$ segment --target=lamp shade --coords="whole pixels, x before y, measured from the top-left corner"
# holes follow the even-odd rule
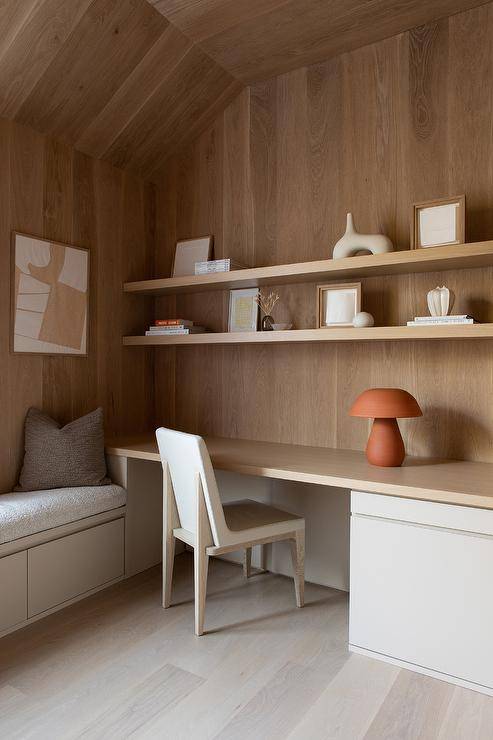
[[[422,412],[415,398],[405,390],[396,388],[373,388],[365,391],[356,399],[350,411],[350,415],[354,416],[370,418],[405,418],[422,416]]]

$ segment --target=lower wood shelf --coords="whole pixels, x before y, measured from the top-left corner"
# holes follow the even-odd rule
[[[308,342],[312,343],[321,342],[420,340],[431,340],[489,338],[493,338],[493,323],[466,325],[409,327],[405,326],[377,327],[359,329],[353,328],[339,328],[307,329],[272,332],[252,332],[210,333],[185,335],[137,336],[127,336],[122,339],[125,346],[183,346],[203,344],[259,344]]]

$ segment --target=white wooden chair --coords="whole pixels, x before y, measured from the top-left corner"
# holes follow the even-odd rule
[[[243,500],[222,504],[209,454],[205,442],[201,437],[164,428],[158,428],[156,434],[163,470],[164,491],[163,514],[163,608],[170,607],[175,541],[176,537],[194,548],[195,635],[203,635],[206,589],[209,557],[245,548],[245,575],[250,576],[251,546],[283,540],[291,540],[296,600],[297,607],[304,606],[304,554],[305,520],[299,516],[250,500]]]

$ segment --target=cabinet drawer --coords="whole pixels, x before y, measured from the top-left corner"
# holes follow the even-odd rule
[[[485,687],[493,688],[493,643],[491,639],[491,626],[493,622],[493,593],[490,575],[493,569],[493,537],[353,514],[351,525],[350,644],[386,656]]]
[[[122,518],[98,526],[33,548],[28,551],[28,616],[31,617],[85,593],[124,574],[124,519]]]
[[[0,559],[0,633],[27,619],[27,553],[24,551]]]

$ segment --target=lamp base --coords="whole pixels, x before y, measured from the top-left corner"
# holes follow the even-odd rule
[[[366,456],[370,464],[383,467],[397,467],[401,465],[405,457],[405,448],[396,418],[375,418],[373,424],[366,448]]]

